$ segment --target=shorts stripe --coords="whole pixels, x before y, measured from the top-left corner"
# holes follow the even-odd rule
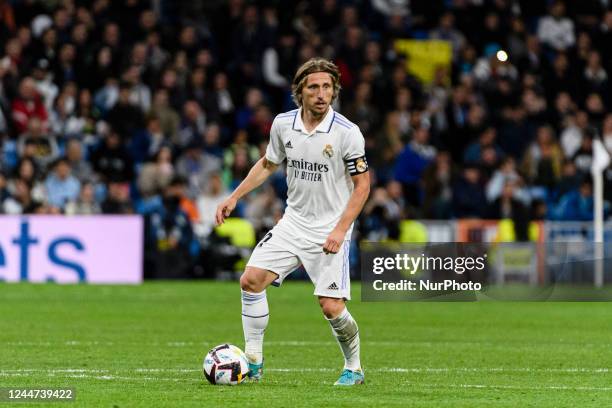
[[[243,313],[242,316],[252,318],[261,318],[269,316],[269,314],[262,315],[258,316],[254,316],[248,315]]]
[[[349,269],[349,257],[350,241],[346,240],[344,243],[343,264],[342,278],[341,289],[346,289],[347,287],[347,281]]]

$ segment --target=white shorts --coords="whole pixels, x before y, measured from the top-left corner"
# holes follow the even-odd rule
[[[343,298],[350,301],[349,250],[351,240],[345,240],[338,253],[334,254],[324,254],[322,244],[310,242],[301,237],[302,233],[285,220],[281,220],[255,247],[247,264],[249,266],[269,270],[279,276],[272,284],[279,287],[285,278],[302,264],[315,287],[313,295],[335,298]]]

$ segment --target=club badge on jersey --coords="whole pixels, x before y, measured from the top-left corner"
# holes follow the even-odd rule
[[[323,152],[324,155],[329,158],[332,158],[333,154],[334,154],[332,145],[331,144],[327,144],[324,149]]]
[[[361,156],[356,158],[347,160],[345,161],[348,169],[351,176],[364,173],[368,171],[368,165],[365,156]]]

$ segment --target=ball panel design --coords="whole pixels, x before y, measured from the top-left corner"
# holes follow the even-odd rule
[[[227,344],[222,344],[211,349],[204,359],[203,366],[203,372],[205,377],[211,384],[218,385],[236,385],[241,383],[246,377],[248,373],[248,362],[245,355],[241,349],[233,345]]]

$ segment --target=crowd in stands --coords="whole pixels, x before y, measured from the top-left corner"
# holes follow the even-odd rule
[[[399,219],[509,218],[523,222],[530,220],[592,220],[593,214],[591,167],[593,140],[599,137],[612,152],[612,85],[612,2],[605,0],[556,1],[542,0],[367,0],[257,1],[83,0],[0,0],[0,169],[0,214],[142,214],[146,221],[147,250],[152,253],[174,250],[195,257],[214,230],[214,209],[244,177],[265,149],[271,124],[277,114],[294,108],[289,89],[296,67],[313,56],[333,59],[341,70],[342,92],[334,107],[361,127],[374,186],[357,228],[363,238],[393,236]],[[235,215],[249,220],[260,237],[282,216],[286,189],[282,168],[267,184],[240,204]],[[398,52],[393,43],[402,38],[447,40],[452,44],[452,62],[438,68],[432,83],[424,83],[406,69],[410,58]],[[605,197],[612,202],[612,170],[605,172]]]

